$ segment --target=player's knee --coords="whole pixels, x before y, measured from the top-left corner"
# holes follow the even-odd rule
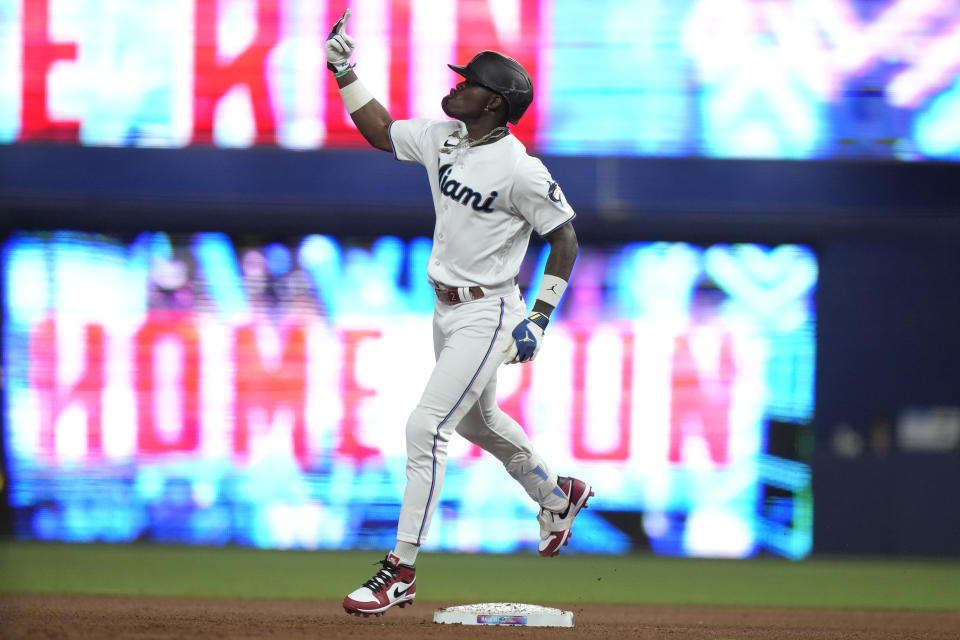
[[[496,404],[492,405],[478,406],[477,409],[479,416],[479,418],[485,428],[489,429],[497,424],[505,414]]]
[[[406,437],[408,443],[425,443],[431,440],[436,433],[438,422],[436,418],[427,411],[418,405],[411,413],[408,418],[406,426]]]

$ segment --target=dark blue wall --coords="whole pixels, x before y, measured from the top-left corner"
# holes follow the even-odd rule
[[[954,235],[931,233],[910,232],[877,236],[832,237],[824,242],[820,252],[817,406],[815,419],[816,453],[813,459],[814,509],[814,545],[817,552],[960,556],[960,450],[938,455],[897,452],[895,434],[887,453],[871,450],[871,424],[893,424],[903,407],[960,406],[960,245]],[[846,424],[865,439],[864,452],[857,458],[839,457],[831,451],[831,436],[840,424]]]
[[[349,212],[348,229],[360,214],[400,233],[431,229],[433,213],[421,166],[395,161],[391,154],[366,150],[294,152],[272,148],[229,150],[198,147],[176,150],[77,147],[37,144],[0,147],[0,204],[18,224],[71,223],[93,228],[114,227],[138,228],[143,221],[131,211],[155,214],[162,226],[256,229],[323,229],[343,226],[343,213]],[[686,159],[549,157],[544,160],[581,216],[577,232],[591,240],[649,237],[760,239],[824,240],[838,233],[867,234],[890,232],[960,234],[960,171],[957,164],[830,161],[817,162]]]
[[[932,234],[928,237],[899,236],[872,238],[838,238],[825,242],[820,253],[821,278],[819,292],[820,319],[819,334],[818,424],[825,429],[844,421],[862,431],[878,415],[894,416],[903,406],[960,405],[960,242]]]
[[[914,454],[910,455],[867,456],[857,459],[839,458],[819,452],[813,459],[814,513],[814,551],[847,554],[915,555],[919,556],[960,555],[960,512],[956,491],[960,477],[959,463],[956,456]]]

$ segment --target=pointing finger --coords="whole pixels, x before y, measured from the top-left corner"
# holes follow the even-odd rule
[[[328,40],[334,37],[343,35],[346,23],[349,18],[350,14],[350,10],[348,7],[345,11],[342,17],[335,23],[328,36]]]
[[[334,28],[333,31],[339,35],[343,33],[346,24],[352,11],[348,8],[344,12],[343,16],[339,19]]]

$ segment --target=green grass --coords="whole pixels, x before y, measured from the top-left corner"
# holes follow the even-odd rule
[[[743,561],[664,558],[640,554],[624,557],[569,555],[547,560],[534,555],[467,555],[422,553],[418,561],[418,599],[448,602],[515,601],[542,603],[680,604],[836,608],[868,608],[960,611],[960,561],[924,561],[891,559],[816,558],[796,563],[767,557]],[[377,552],[311,552],[147,545],[84,545],[4,542],[0,544],[0,593],[93,594],[206,597],[339,599],[373,574]]]

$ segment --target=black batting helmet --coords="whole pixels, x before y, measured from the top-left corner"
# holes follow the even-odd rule
[[[533,100],[533,85],[530,77],[522,65],[512,58],[495,51],[482,51],[474,56],[466,66],[449,64],[449,67],[465,78],[497,93],[503,97],[508,107],[508,121],[516,125]]]

